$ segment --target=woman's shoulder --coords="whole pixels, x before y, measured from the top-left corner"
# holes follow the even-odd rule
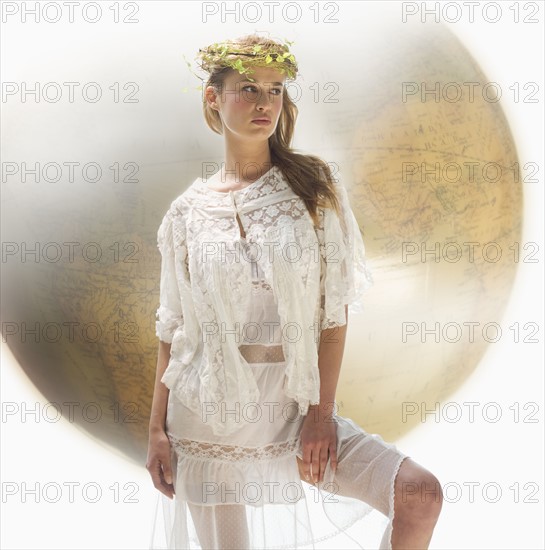
[[[160,248],[162,247],[162,243],[166,243],[173,239],[181,242],[185,237],[185,222],[190,205],[188,201],[187,189],[173,199],[172,199],[162,218],[157,231],[157,241]]]
[[[172,219],[176,218],[180,218],[186,215],[189,209],[196,199],[194,191],[194,185],[195,181],[193,181],[184,191],[171,200],[171,201],[164,216]]]

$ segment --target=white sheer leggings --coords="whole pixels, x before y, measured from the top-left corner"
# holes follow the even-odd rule
[[[198,538],[203,550],[219,549],[226,550],[243,550],[249,548],[249,537],[245,506],[240,504],[224,504],[208,506],[201,506],[188,502],[188,506],[190,510],[193,522],[196,528]]]
[[[384,442],[379,436],[375,436],[362,432],[343,441],[338,457],[338,464],[334,479],[336,495],[358,499],[363,501],[393,520],[394,488],[398,470],[404,458],[408,457],[392,444]],[[241,550],[249,548],[249,537],[245,506],[240,504],[224,504],[212,506],[200,506],[189,502],[188,504],[202,549]],[[389,521],[378,550],[391,550],[392,521]]]

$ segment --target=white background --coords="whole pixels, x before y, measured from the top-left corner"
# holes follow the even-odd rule
[[[414,431],[394,443],[435,474],[447,490],[442,514],[436,527],[430,548],[443,549],[536,549],[545,547],[543,528],[543,302],[543,3],[539,2],[538,24],[514,24],[508,7],[515,2],[500,2],[507,16],[496,24],[483,21],[479,7],[475,23],[468,22],[466,17],[454,24],[443,21],[463,42],[491,81],[511,83],[537,82],[539,104],[515,103],[509,96],[501,100],[516,143],[520,162],[539,163],[538,183],[524,183],[524,231],[521,242],[533,241],[539,244],[539,264],[520,263],[516,281],[501,327],[531,321],[539,323],[538,343],[515,343],[511,334],[491,346],[476,371],[449,400],[456,403],[477,402],[475,421],[470,422],[467,408],[460,422],[450,422],[442,415],[435,420],[432,414]],[[26,481],[30,486],[55,480],[79,482],[74,503],[69,503],[67,491],[59,503],[36,502],[31,493],[23,507],[20,494],[8,497],[3,489],[2,512],[2,548],[147,548],[156,493],[145,467],[135,467],[114,451],[91,439],[65,420],[55,423],[35,422],[30,415],[25,423],[18,417],[2,418],[1,474],[3,483]],[[6,345],[2,342],[2,401],[46,402],[15,363]],[[97,482],[104,492],[98,503],[89,503],[82,498],[80,488],[87,482]],[[483,418],[483,404],[498,403],[503,413],[501,419],[494,423]],[[524,407],[527,402],[535,402],[539,408],[535,423],[523,422],[530,410]],[[240,24],[232,26],[233,36],[268,26]],[[136,503],[122,502],[131,491],[122,487],[127,483],[137,484]],[[120,484],[121,502],[115,502],[112,484]],[[520,420],[515,422],[512,407],[517,402],[520,408]],[[3,56],[16,55],[3,40]],[[489,502],[497,496],[494,488],[499,486],[502,492],[498,502]],[[528,12],[523,8],[532,2],[519,2],[522,16]],[[538,491],[533,494],[527,483],[537,484]],[[289,37],[289,28],[283,26],[281,36]],[[225,23],[224,34],[230,35],[229,23]],[[475,481],[473,497],[468,484]],[[304,136],[304,128],[298,127],[298,135]],[[519,486],[518,499],[512,487]],[[453,410],[439,409],[448,416]],[[429,15],[426,24],[435,25]],[[488,493],[482,487],[491,482]],[[535,503],[523,502],[532,496]],[[31,48],[40,48],[37,41]]]

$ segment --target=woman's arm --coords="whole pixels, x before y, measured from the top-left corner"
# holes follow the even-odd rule
[[[303,453],[302,463],[298,458],[299,470],[302,478],[309,481],[313,478],[314,482],[322,481],[329,455],[332,470],[335,471],[337,467],[336,440],[336,423],[332,420],[335,404],[335,394],[344,350],[347,327],[347,322],[343,326],[321,330],[318,357],[318,364],[320,376],[320,402],[316,405],[310,405],[301,432],[301,440],[303,448]],[[348,306],[345,306],[345,318],[348,323]]]
[[[346,335],[348,323],[348,306],[345,304],[345,311],[347,323],[340,327],[322,330],[320,335],[319,356],[318,364],[320,375],[320,403],[317,405],[309,405],[309,411],[318,409],[323,413],[334,413],[334,408],[335,396],[345,344]]]
[[[159,347],[154,389],[150,418],[149,429],[150,434],[158,431],[163,432],[166,428],[165,424],[169,390],[161,381],[161,379],[168,365],[170,357],[171,344],[159,340]]]
[[[165,426],[169,389],[160,381],[169,361],[171,344],[160,340],[153,398],[149,427],[149,433],[148,454],[146,467],[150,473],[155,487],[168,497],[172,499],[175,493],[171,460],[171,448]]]

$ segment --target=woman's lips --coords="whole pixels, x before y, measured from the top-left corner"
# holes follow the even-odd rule
[[[271,123],[271,121],[270,120],[260,119],[254,119],[252,122],[259,125],[267,125]]]

